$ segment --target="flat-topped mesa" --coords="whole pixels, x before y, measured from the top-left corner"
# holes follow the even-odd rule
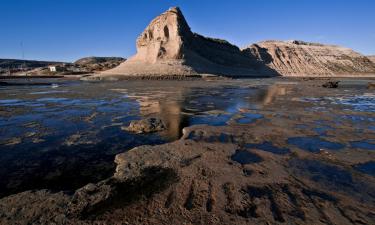
[[[118,75],[123,75],[132,76],[136,75],[145,76],[155,75],[162,76],[210,74],[233,76],[249,76],[276,75],[275,71],[265,67],[255,59],[247,56],[237,47],[224,40],[208,38],[192,32],[183,15],[179,8],[174,7],[161,14],[152,21],[138,38],[136,43],[137,49],[137,54],[116,68],[101,73],[105,76]]]
[[[285,76],[329,76],[352,75],[375,75],[375,63],[370,61],[370,59],[350,49],[334,45],[327,45],[316,43],[312,43],[301,41],[291,40],[293,41],[265,41],[255,44],[243,49],[244,52],[256,58],[281,74]]]

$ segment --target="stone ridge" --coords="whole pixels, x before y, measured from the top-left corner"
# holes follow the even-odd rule
[[[136,41],[137,54],[115,68],[102,73],[97,77],[128,76],[162,76],[166,77],[175,76],[187,76],[209,74],[237,77],[266,76],[341,76],[375,75],[375,63],[368,58],[350,49],[334,45],[327,45],[296,40],[282,41],[263,41],[242,49],[224,40],[206,37],[196,33],[192,32],[181,11],[178,7],[173,7],[152,20]]]
[[[75,61],[74,64],[82,65],[93,64],[105,63],[116,62],[122,62],[127,60],[121,57],[101,57],[89,56],[91,57],[87,57],[81,58]]]
[[[180,9],[174,6],[151,21],[147,27],[138,38],[136,42],[137,46],[137,54],[116,68],[105,72],[102,76],[125,75],[131,76],[138,75],[148,76],[153,75],[191,75],[210,74],[232,76],[274,76],[278,74],[275,71],[266,67],[260,62],[244,53],[237,47],[224,40],[209,38],[192,32]]]
[[[263,41],[243,49],[244,52],[256,58],[282,75],[287,76],[324,76],[357,75],[375,75],[375,63],[371,61],[365,56],[350,49],[334,45],[326,45],[301,41]]]
[[[259,42],[259,44],[268,44],[272,43],[277,44],[292,44],[299,45],[316,46],[324,46],[324,44],[311,42],[308,42],[300,40],[289,40],[285,41],[273,40],[267,40]],[[334,45],[329,45],[332,46],[336,46]]]

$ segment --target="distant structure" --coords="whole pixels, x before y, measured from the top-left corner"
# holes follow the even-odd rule
[[[50,72],[59,72],[64,71],[64,68],[62,66],[58,65],[52,65],[48,67]]]
[[[49,66],[50,73],[51,72],[57,72],[57,70],[56,66]]]

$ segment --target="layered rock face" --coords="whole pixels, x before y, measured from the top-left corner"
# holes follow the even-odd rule
[[[224,40],[208,38],[192,32],[179,8],[172,8],[154,19],[137,39],[137,54],[116,68],[104,72],[99,76],[125,75],[129,76],[138,75],[144,76],[159,75],[163,76],[212,74],[230,76],[275,76],[279,75],[290,76],[325,76],[358,75],[375,75],[375,63],[368,58],[350,49],[337,46],[299,41],[267,41],[252,45],[242,50]]]
[[[358,75],[375,74],[375,64],[366,57],[350,49],[332,45],[326,45],[315,43],[311,43],[300,41],[266,41],[254,44],[247,48],[243,49],[250,57],[255,57],[260,61],[279,72],[281,75],[292,76],[312,76],[321,75],[325,76],[352,75]]]
[[[275,71],[269,69],[252,57],[249,57],[245,54],[237,47],[223,40],[207,38],[192,32],[179,8],[172,8],[153,20],[137,40],[137,54],[116,68],[102,73],[109,75],[183,75],[210,74],[234,76],[245,76],[258,75],[269,76],[276,75]]]

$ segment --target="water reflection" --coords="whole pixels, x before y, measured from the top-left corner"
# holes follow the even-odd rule
[[[148,88],[146,91],[138,89],[132,90],[126,89],[114,90],[128,94],[128,97],[137,101],[140,107],[139,113],[144,117],[156,116],[162,119],[168,127],[167,131],[161,134],[170,140],[174,140],[181,137],[183,128],[188,126],[200,124],[207,124],[213,126],[223,126],[236,115],[240,115],[236,122],[240,124],[247,124],[264,117],[260,114],[247,113],[248,110],[258,110],[276,100],[278,96],[286,95],[290,87],[283,85],[273,85],[264,88],[254,87],[244,87],[222,86],[208,89],[196,87],[191,88],[183,87],[166,88],[160,89],[158,87]]]
[[[132,82],[88,83],[66,82],[53,89],[49,86],[16,86],[0,88],[0,178],[0,197],[13,193],[30,189],[49,188],[59,190],[72,190],[90,182],[95,182],[112,174],[115,166],[113,160],[116,154],[140,145],[155,145],[178,139],[184,127],[199,124],[206,124],[214,126],[224,126],[228,123],[235,123],[241,126],[274,119],[286,126],[294,120],[307,127],[302,129],[314,131],[314,127],[320,126],[315,131],[320,135],[326,135],[327,129],[330,128],[330,134],[334,132],[335,127],[324,127],[315,123],[310,124],[298,117],[298,113],[288,96],[293,90],[293,85],[274,83],[267,80],[261,81],[238,81],[210,83],[206,82],[184,82],[162,81]],[[121,126],[127,126],[131,121],[151,116],[160,117],[169,128],[164,132],[148,135],[134,134],[121,130]],[[319,146],[309,150],[315,152],[322,148],[342,148],[345,144],[324,142],[320,139],[308,139],[301,137],[289,140],[292,144],[304,149],[311,145]],[[216,142],[233,142],[229,133],[202,140],[198,134],[194,134],[191,139],[199,141]],[[362,118],[373,118],[368,115],[342,115],[333,117],[331,122],[338,118],[345,122],[353,123]],[[279,154],[289,152],[284,148],[278,149],[271,143],[265,143],[254,147]],[[373,127],[373,120],[365,119],[364,127]],[[307,107],[315,107],[316,102],[306,102]],[[365,146],[354,142],[350,145]],[[274,115],[271,119],[266,113]],[[240,153],[240,158],[246,153]],[[304,118],[309,119],[310,114]]]
[[[106,83],[70,83],[66,82],[53,90],[50,86],[10,87],[1,88],[0,111],[0,145],[1,149],[0,162],[0,196],[30,189],[48,188],[58,190],[73,190],[89,182],[95,182],[112,174],[115,166],[113,160],[116,154],[139,145],[150,144],[160,144],[180,138],[183,127],[198,124],[207,124],[217,126],[225,125],[233,117],[237,115],[252,115],[248,110],[261,108],[263,104],[270,104],[271,100],[284,91],[276,91],[273,87],[270,94],[266,88],[222,84],[207,86],[197,83],[149,82],[147,87],[142,83],[130,84],[126,82]],[[127,126],[130,121],[151,116],[159,116],[169,128],[160,134],[142,135],[129,133],[121,130],[121,126]]]

